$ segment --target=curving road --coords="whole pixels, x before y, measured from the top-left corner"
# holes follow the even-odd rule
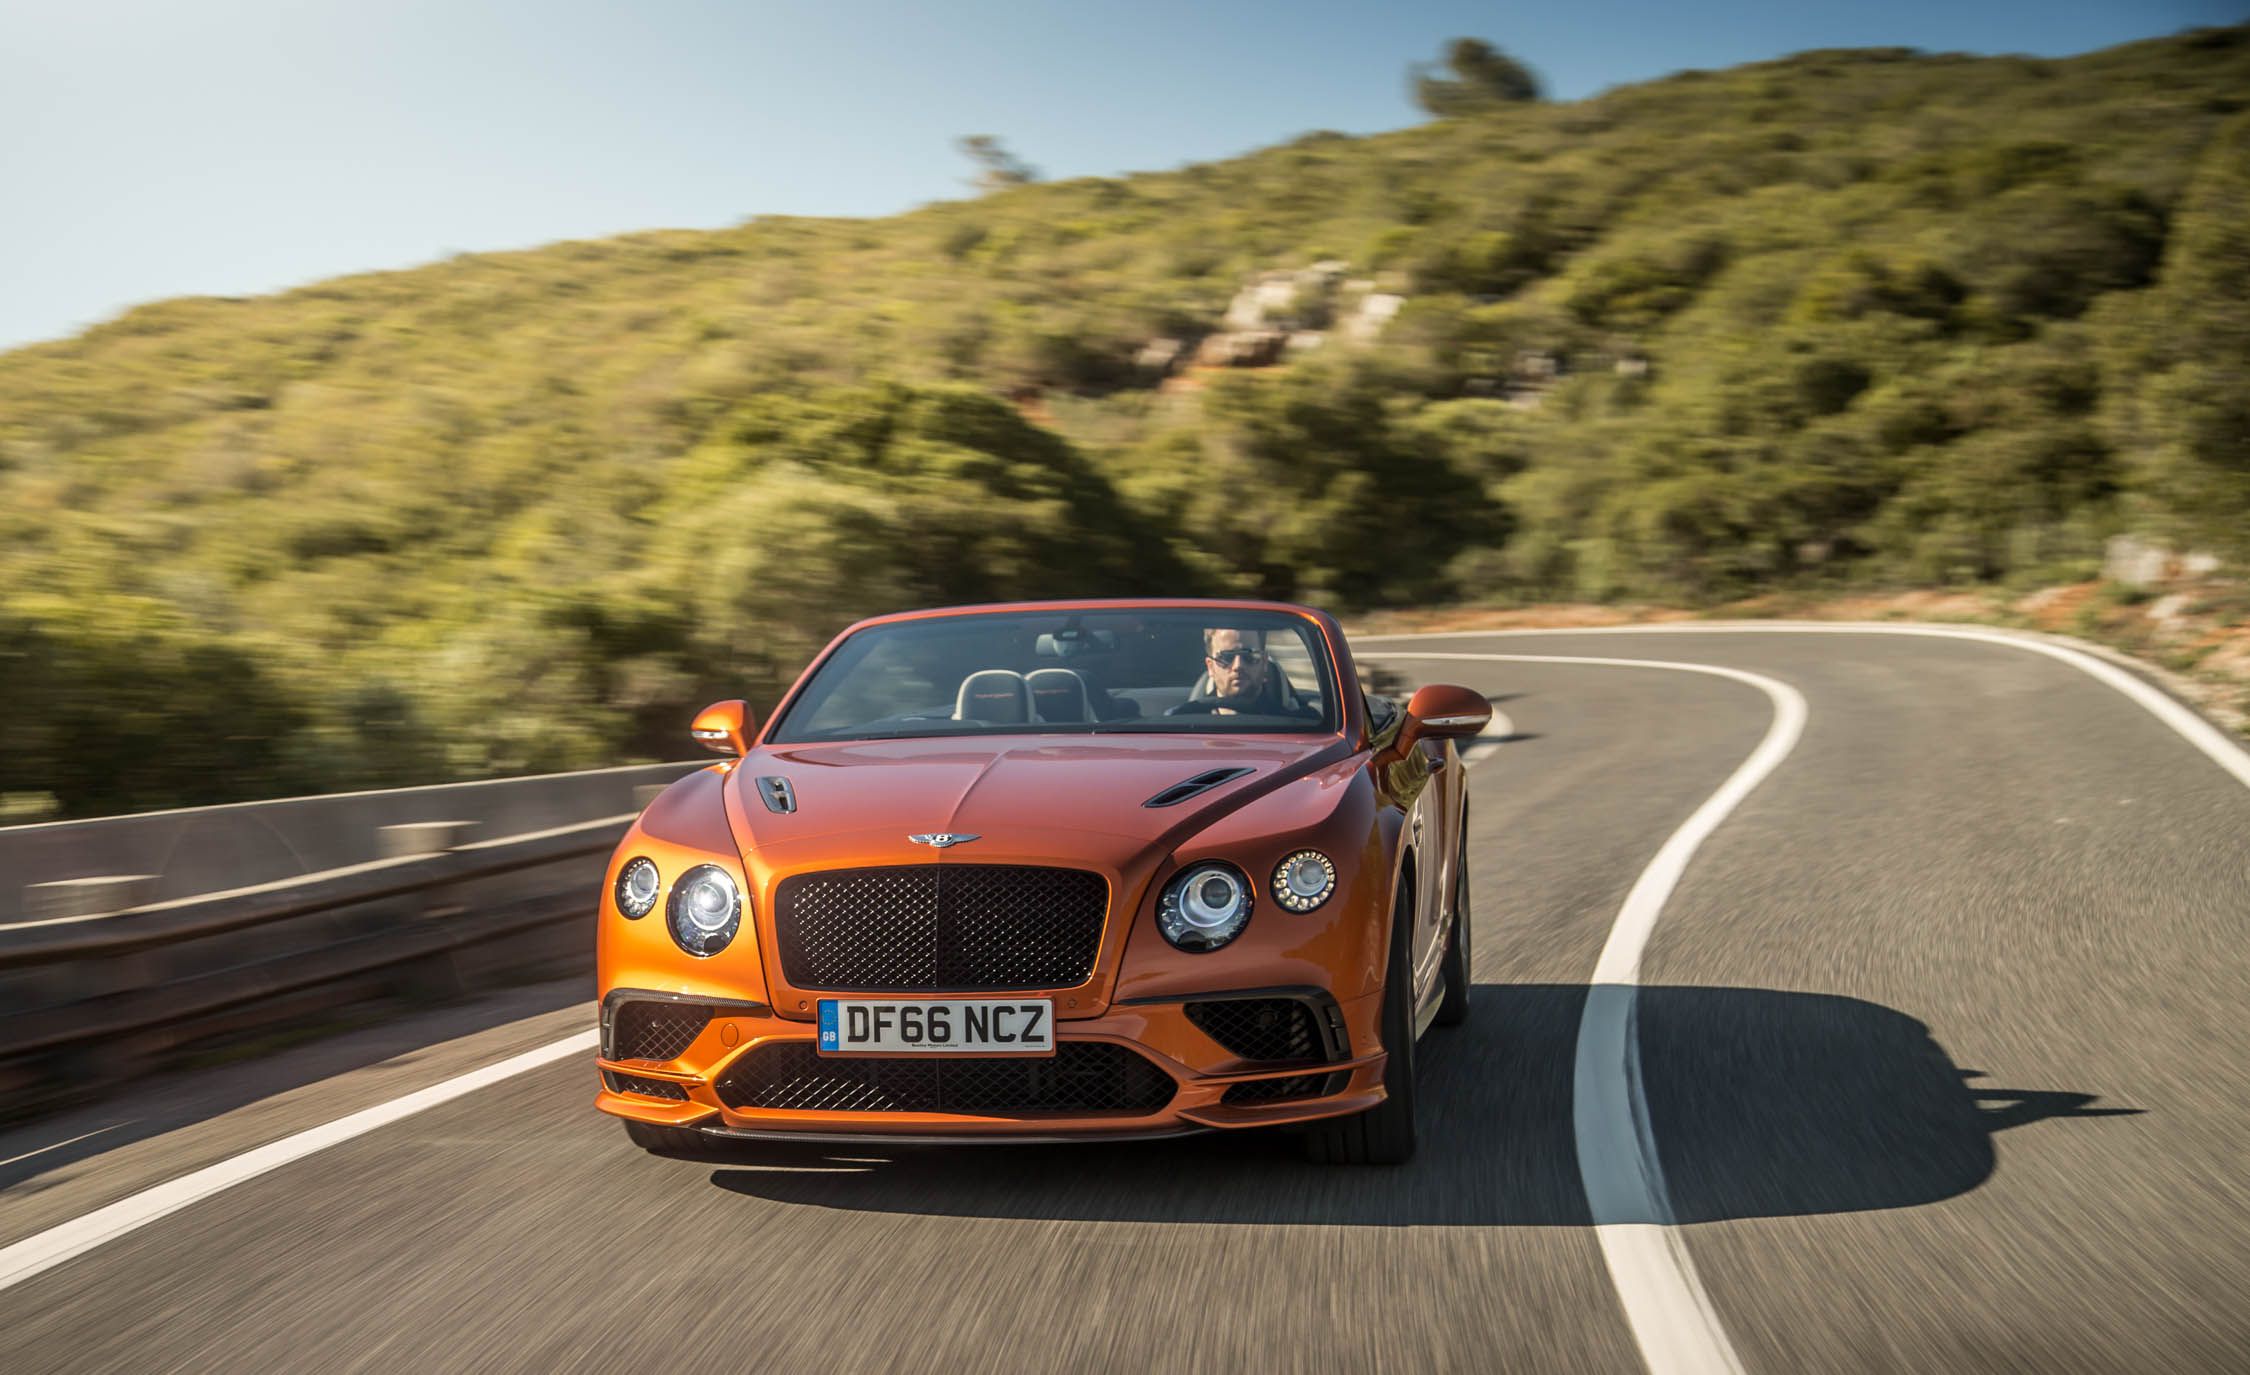
[[[1497,699],[1515,729],[1472,774],[1478,994],[1470,1026],[1432,1033],[1423,1155],[1399,1171],[1325,1171],[1254,1140],[945,1151],[769,1149],[718,1167],[645,1158],[589,1109],[590,1069],[572,1054],[324,1146],[108,1236],[98,1220],[260,1147],[579,1032],[590,1017],[579,988],[541,988],[225,1068],[0,1138],[0,1365],[10,1371],[584,1369],[685,1364],[776,1369],[2244,1370],[2250,1347],[2250,763],[2227,764],[2113,685],[2058,659],[1983,640],[1852,633],[1632,631],[1363,641],[1411,679],[1465,681]]]

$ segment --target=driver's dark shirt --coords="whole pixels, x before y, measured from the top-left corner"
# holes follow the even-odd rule
[[[1188,700],[1168,710],[1167,716],[1222,708],[1239,713],[1301,719],[1317,719],[1321,713],[1296,698],[1294,692],[1285,689],[1283,672],[1279,666],[1269,661],[1264,679],[1258,692],[1253,697],[1236,699],[1220,698],[1209,689],[1207,676],[1199,676]]]

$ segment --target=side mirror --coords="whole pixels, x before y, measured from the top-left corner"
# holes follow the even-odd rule
[[[689,734],[711,752],[739,757],[749,750],[749,740],[755,717],[746,701],[739,699],[728,699],[706,706],[693,720]]]
[[[1482,731],[1491,719],[1491,706],[1483,695],[1464,687],[1442,684],[1431,684],[1418,689],[1405,706],[1405,720],[1393,747],[1402,757],[1418,743],[1426,739],[1471,737]]]

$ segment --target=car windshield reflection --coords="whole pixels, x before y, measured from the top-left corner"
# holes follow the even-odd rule
[[[775,723],[768,740],[776,744],[992,733],[1325,733],[1337,730],[1335,672],[1317,623],[1287,612],[1212,608],[1168,610],[1003,612],[945,616],[881,623],[852,634],[819,668]]]

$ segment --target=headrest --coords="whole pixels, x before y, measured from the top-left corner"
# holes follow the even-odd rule
[[[1091,717],[1089,696],[1083,677],[1072,669],[1044,668],[1031,671],[1024,679],[1036,718],[1042,722],[1079,723],[1088,721]]]
[[[957,693],[954,719],[979,721],[997,724],[1024,724],[1030,720],[1028,693],[1023,676],[1011,670],[992,669],[975,672],[964,678]]]

